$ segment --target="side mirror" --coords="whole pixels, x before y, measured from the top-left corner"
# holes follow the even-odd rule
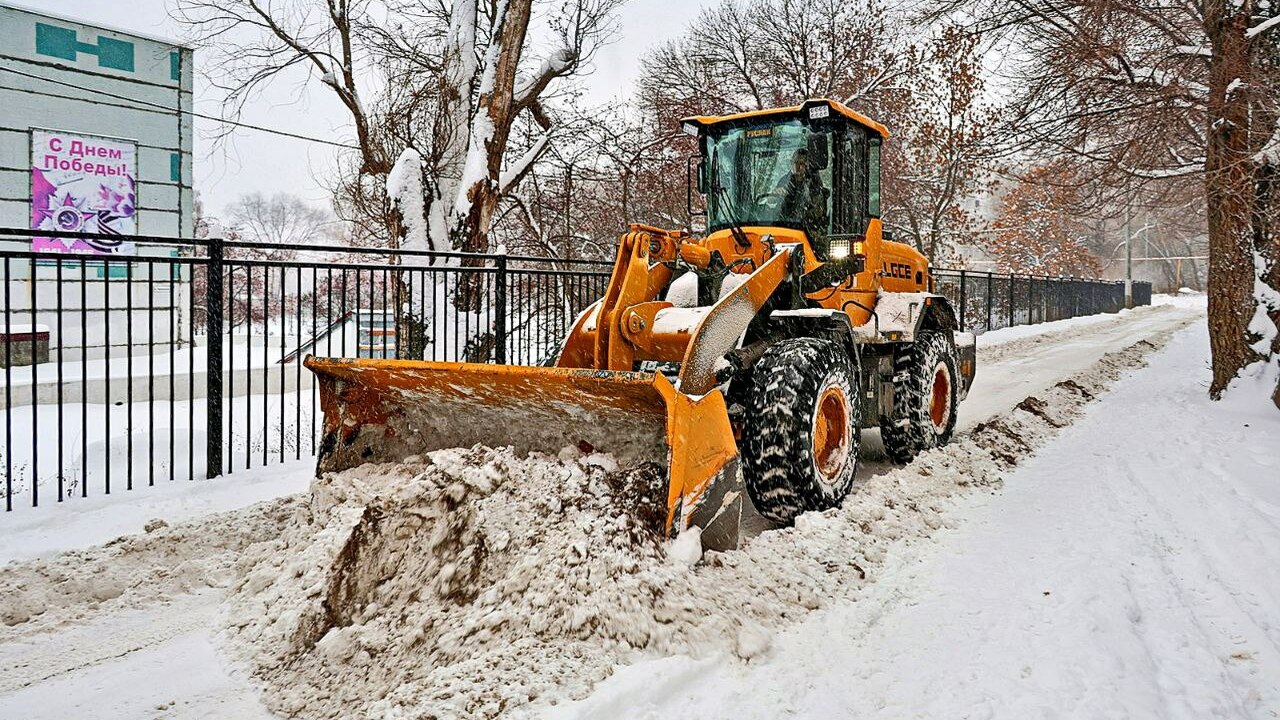
[[[706,195],[706,181],[705,164],[701,162],[700,156],[691,156],[687,157],[687,213],[690,218],[705,214],[705,211],[695,211],[693,205],[693,191],[695,184],[694,174],[696,165],[696,186],[699,193]]]

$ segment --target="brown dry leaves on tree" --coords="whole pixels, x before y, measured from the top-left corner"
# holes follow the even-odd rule
[[[1092,165],[1092,184],[1112,190],[1118,201],[1142,184],[1194,184],[1203,194],[1209,240],[1209,319],[1213,364],[1212,396],[1217,397],[1243,369],[1258,360],[1280,361],[1280,236],[1277,224],[1276,180],[1280,163],[1280,4],[1267,0],[1203,0],[1179,3],[1123,2],[1116,0],[1030,0],[1014,3],[997,0],[943,0],[932,5],[934,19],[962,19],[970,29],[999,40],[1014,96],[1005,138],[1009,147],[1040,158],[1069,157]]]
[[[1079,214],[1079,193],[1074,185],[1063,182],[1064,168],[1057,164],[1048,164],[1032,168],[1004,195],[999,213],[993,224],[994,232],[983,245],[997,261],[1000,272],[1055,276],[1096,277],[1101,271],[1100,263],[1084,242],[1090,230]]]

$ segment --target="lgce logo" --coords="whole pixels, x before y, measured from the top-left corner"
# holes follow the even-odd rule
[[[904,279],[911,279],[911,267],[909,264],[888,262],[883,264],[883,273],[889,277]]]

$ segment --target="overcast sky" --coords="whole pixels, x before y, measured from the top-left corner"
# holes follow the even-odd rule
[[[326,204],[329,197],[321,181],[335,168],[335,149],[321,145],[238,129],[228,143],[215,147],[210,139],[217,124],[197,118],[195,146],[195,185],[210,211],[216,213],[241,194],[254,191],[295,193],[317,204]],[[602,102],[629,94],[638,70],[639,59],[648,48],[679,33],[709,0],[630,0],[619,15],[620,39],[597,54],[594,72],[584,80],[592,101]],[[317,82],[300,88],[296,82],[279,82],[249,106],[242,119],[246,122],[316,137],[350,140],[341,104]],[[182,30],[167,15],[168,0],[40,0],[39,7],[50,12],[151,35],[182,40]],[[218,96],[208,88],[196,71],[196,111],[217,116]],[[18,5],[34,5],[33,0],[16,0]],[[197,48],[197,69],[200,65],[200,54]]]

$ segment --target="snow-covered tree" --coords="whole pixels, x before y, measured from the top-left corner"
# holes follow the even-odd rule
[[[483,251],[488,248],[488,231],[499,201],[516,185],[547,146],[554,120],[544,103],[556,80],[578,73],[599,45],[613,37],[612,14],[622,0],[500,0],[484,3],[468,0],[427,3],[417,0],[177,0],[176,17],[216,53],[209,76],[227,95],[229,111],[234,114],[269,81],[298,82],[294,68],[302,68],[333,96],[349,111],[358,156],[342,186],[347,190],[345,208],[382,219],[386,233],[418,249]],[[416,212],[389,213],[385,182],[394,165],[411,162],[415,154],[420,159],[423,229]],[[548,132],[513,156],[509,142],[517,120],[527,114]]]
[[[212,74],[216,86],[224,89],[234,112],[262,86],[296,67],[303,67],[349,111],[359,155],[338,183],[339,209],[369,234],[381,235],[385,243],[418,250],[489,251],[491,226],[502,200],[516,187],[548,145],[555,127],[553,110],[544,104],[556,80],[578,73],[599,45],[612,37],[612,14],[622,0],[496,0],[482,4],[474,0],[427,3],[417,0],[178,0],[176,15],[219,54]],[[486,315],[474,273],[450,274],[460,284],[442,290],[459,311]],[[518,151],[512,145],[512,130],[523,116],[533,118],[543,133]],[[442,298],[404,297],[399,304],[429,315]]]
[[[946,0],[933,4],[934,17],[948,17],[967,23],[971,30],[1004,41],[998,49],[1007,63],[1015,110],[1005,129],[1008,146],[1088,160],[1097,170],[1092,181],[1125,196],[1141,183],[1198,183],[1205,199],[1209,244],[1209,322],[1213,361],[1212,397],[1218,397],[1244,368],[1260,361],[1280,362],[1280,217],[1275,194],[1280,151],[1280,4],[1268,0],[1200,0],[1177,3],[1121,2],[1114,0],[1030,0],[1013,4],[1000,0]],[[1279,387],[1273,397],[1280,407]]]

